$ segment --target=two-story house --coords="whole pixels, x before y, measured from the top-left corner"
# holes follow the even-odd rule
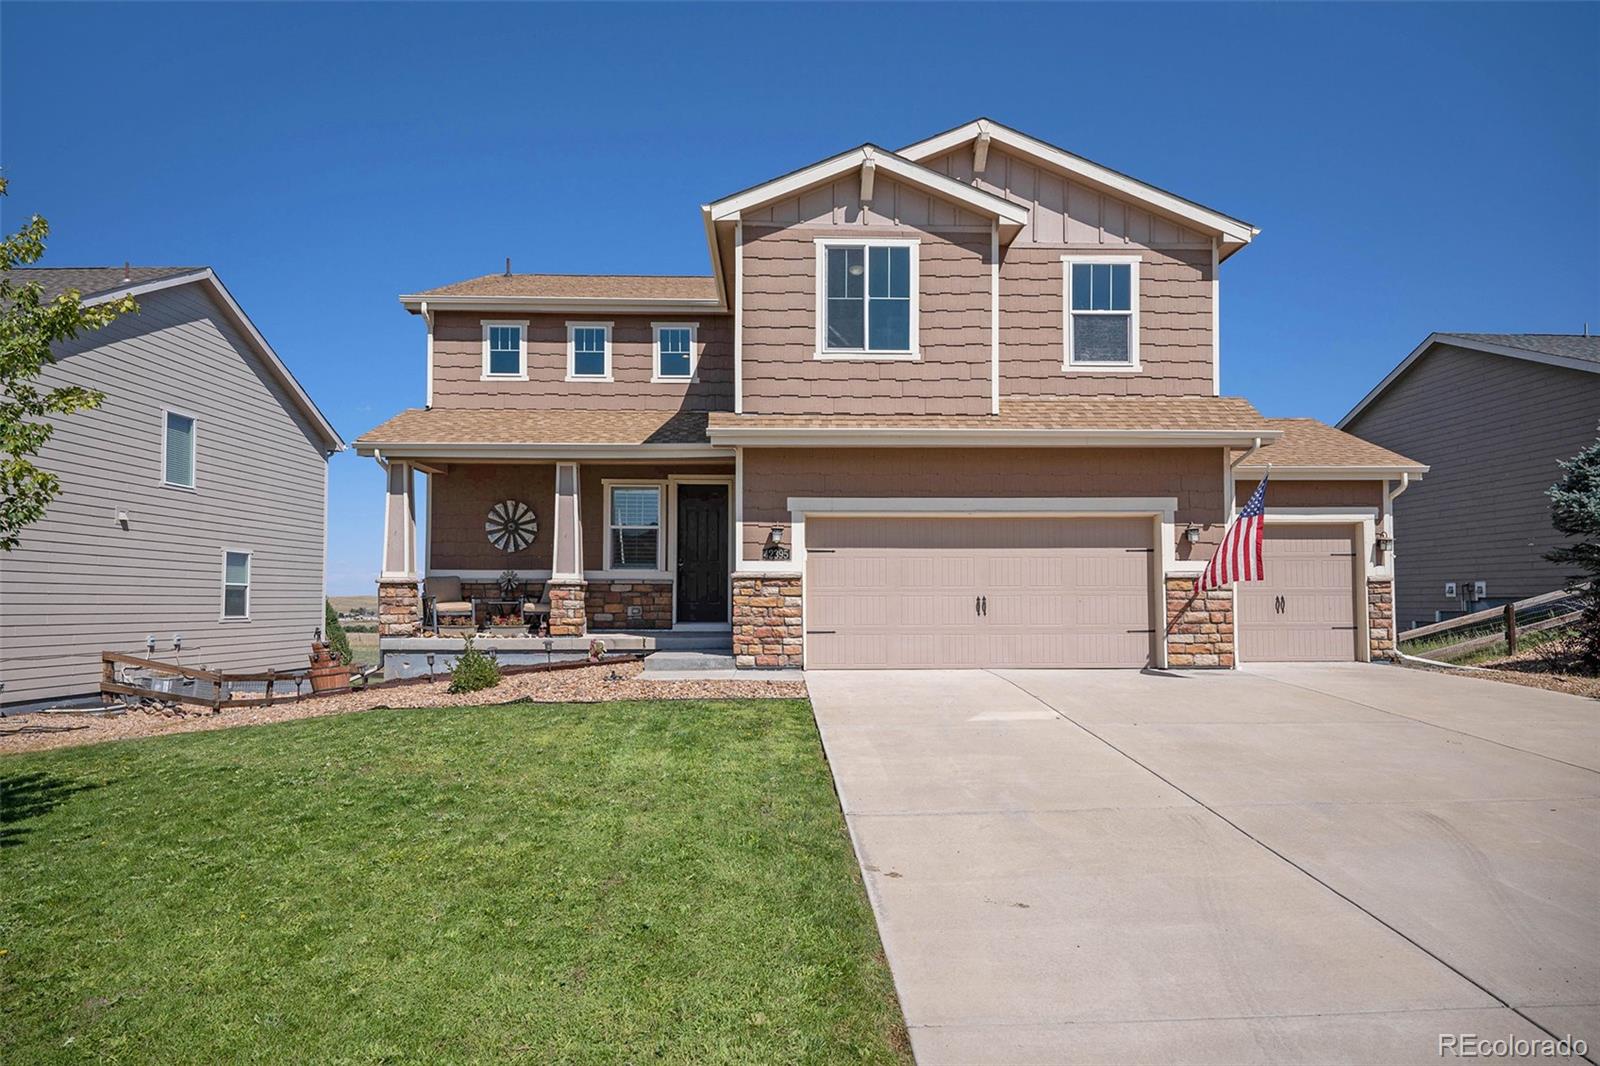
[[[1256,237],[1252,226],[985,119],[894,151],[867,144],[704,205],[710,277],[492,275],[401,297],[427,325],[428,400],[362,436],[355,446],[385,464],[389,490],[381,586],[384,640],[404,638],[419,626],[419,578],[488,582],[508,566],[547,583],[553,632],[570,636],[616,629],[722,627],[741,665],[822,668],[1036,666],[1213,666],[1280,658],[1364,660],[1391,650],[1391,501],[1424,466],[1314,421],[1265,419],[1244,399],[1219,396],[1219,266]],[[1195,598],[1192,583],[1270,460],[1267,582]],[[416,558],[416,473],[428,476],[427,559]],[[532,541],[502,536],[509,509],[538,522]]]

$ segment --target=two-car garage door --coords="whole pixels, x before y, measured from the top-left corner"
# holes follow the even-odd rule
[[[1150,518],[909,517],[814,517],[807,522],[806,606],[807,666],[813,668],[1138,667],[1148,664],[1153,644],[1152,591],[1153,522]]]

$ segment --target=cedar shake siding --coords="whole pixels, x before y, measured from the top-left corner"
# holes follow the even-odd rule
[[[529,571],[548,572],[552,567],[552,547],[554,540],[555,469],[553,464],[495,464],[455,463],[448,466],[446,474],[429,477],[428,569],[432,572],[456,570],[501,571],[510,567],[528,576]],[[521,551],[505,552],[489,542],[485,526],[490,507],[505,500],[515,500],[531,506],[540,527],[533,543]]]
[[[40,466],[60,477],[62,489],[41,520],[23,529],[20,546],[0,561],[0,700],[9,705],[97,693],[103,649],[144,657],[147,634],[156,637],[156,658],[172,661],[174,635],[182,634],[182,663],[243,672],[306,667],[313,633],[323,625],[327,445],[211,291],[198,282],[141,294],[138,311],[56,349],[59,361],[41,374],[42,386],[85,385],[106,394],[102,406],[55,420],[55,434],[40,456]],[[195,484],[192,489],[163,486],[164,407],[195,417]],[[249,620],[221,620],[224,551],[250,552]]]
[[[977,497],[1173,497],[1178,500],[1175,529],[1177,559],[1208,558],[1222,536],[1224,482],[1221,450],[1213,448],[1122,449],[900,448],[864,449],[743,449],[744,521],[743,559],[758,559],[771,527],[790,527],[790,497]],[[1201,528],[1200,542],[1191,546],[1181,535],[1190,522]]]
[[[990,222],[932,196],[879,176],[870,206],[860,206],[858,178],[852,176],[752,212],[743,222],[742,375],[743,411],[753,414],[985,414],[991,409]],[[817,259],[816,239],[875,238],[917,239],[919,360],[859,359],[818,360]]]
[[[1443,597],[1444,582],[1486,580],[1489,600],[1496,603],[1530,597],[1562,587],[1573,569],[1546,562],[1542,555],[1564,541],[1552,527],[1547,489],[1561,477],[1558,460],[1568,459],[1596,439],[1600,408],[1600,375],[1438,343],[1344,427],[1346,431],[1430,465],[1428,475],[1395,500],[1397,622],[1401,630],[1435,620],[1436,611],[1461,612],[1464,603]]]
[[[652,410],[732,410],[732,318],[725,313],[683,314],[613,314],[598,310],[571,314],[439,311],[434,314],[433,406],[438,408],[591,409]],[[612,381],[567,381],[568,355],[567,322],[612,322]],[[653,382],[654,354],[653,322],[697,323],[697,341],[701,349],[694,382]],[[502,379],[483,380],[483,322],[526,322],[527,381]]]

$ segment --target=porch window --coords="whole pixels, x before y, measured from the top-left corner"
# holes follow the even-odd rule
[[[587,380],[612,381],[611,360],[611,323],[588,323],[574,322],[568,324],[568,380]]]
[[[1138,260],[1126,258],[1084,258],[1062,257],[1065,265],[1066,299],[1065,364],[1068,369],[1138,370]]]
[[[694,372],[694,350],[697,327],[693,324],[666,324],[658,323],[653,326],[655,337],[655,381],[691,380]]]
[[[903,240],[838,243],[819,240],[819,357],[866,358],[915,358],[917,345],[917,242]]]
[[[482,375],[484,379],[499,378],[521,380],[526,380],[526,352],[524,322],[498,322],[484,321],[483,326],[483,341],[484,349]]]
[[[251,556],[250,552],[234,551],[224,551],[222,601],[222,619],[249,619]]]
[[[662,492],[660,486],[615,486],[610,488],[608,512],[608,569],[658,571],[662,568],[661,522]]]

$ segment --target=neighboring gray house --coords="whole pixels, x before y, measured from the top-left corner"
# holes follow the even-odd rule
[[[208,267],[40,268],[13,271],[13,278],[40,283],[47,297],[76,289],[92,304],[132,294],[141,309],[60,348],[42,383],[85,385],[106,394],[101,407],[61,418],[39,462],[61,478],[61,491],[42,520],[24,529],[18,549],[0,555],[0,702],[6,710],[97,693],[102,649],[143,656],[152,637],[156,659],[247,671],[304,666],[314,631],[323,624],[328,455],[343,449],[343,441]]]
[[[1395,501],[1395,521],[1406,546],[1396,557],[1396,617],[1400,630],[1561,588],[1569,570],[1546,561],[1543,555],[1562,540],[1551,525],[1547,489],[1562,476],[1557,462],[1571,457],[1596,439],[1600,417],[1600,338],[1585,335],[1432,333],[1338,423],[1340,429],[1430,465],[1428,477]]]

